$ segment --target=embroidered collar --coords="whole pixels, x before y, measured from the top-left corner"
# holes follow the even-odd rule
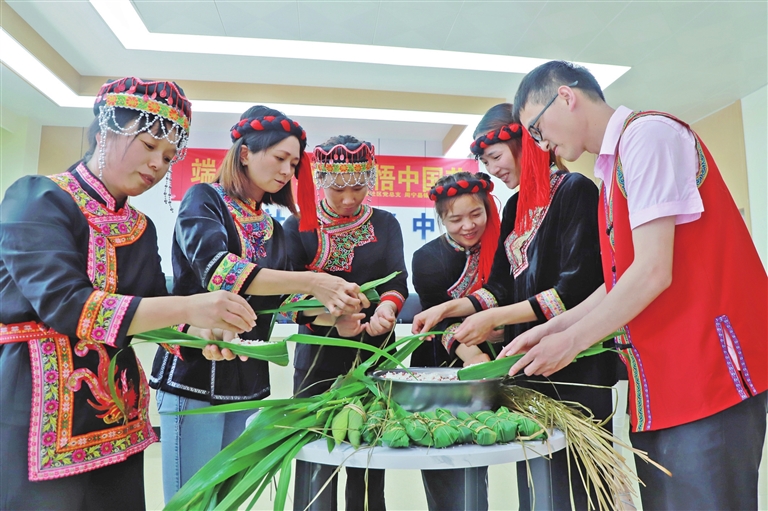
[[[463,252],[467,254],[473,254],[479,252],[481,244],[479,243],[469,248],[465,248],[456,241],[447,233],[445,233],[444,237],[449,246],[453,248],[456,252]]]
[[[323,225],[333,225],[342,224],[350,222],[354,222],[364,215],[367,206],[361,205],[356,213],[350,216],[342,216],[334,212],[333,210],[327,202],[327,199],[323,199],[320,203],[318,209],[318,217]]]
[[[307,268],[314,270],[331,271],[351,271],[355,248],[376,241],[373,225],[369,221],[373,212],[373,208],[363,204],[357,214],[349,217],[340,216],[332,212],[323,200],[317,209],[322,228],[317,230],[318,242],[318,248],[315,258]]]
[[[253,262],[260,258],[266,257],[265,243],[272,237],[274,230],[274,225],[270,215],[260,209],[260,204],[252,200],[243,201],[228,195],[219,183],[212,183],[211,185],[226,204],[240,237],[242,252],[242,256]]]
[[[77,175],[93,192],[94,198],[106,206],[107,209],[114,212],[122,208],[127,200],[118,206],[117,200],[112,195],[106,188],[102,182],[94,175],[84,162],[81,161],[77,166],[75,170]]]

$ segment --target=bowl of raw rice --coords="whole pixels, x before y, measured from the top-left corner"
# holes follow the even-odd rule
[[[388,395],[408,412],[422,412],[442,408],[448,409],[455,414],[460,411],[471,412],[494,409],[498,404],[499,391],[502,378],[463,381],[458,379],[457,373],[460,368],[428,368],[397,369],[373,371],[370,375],[377,383],[383,392]]]

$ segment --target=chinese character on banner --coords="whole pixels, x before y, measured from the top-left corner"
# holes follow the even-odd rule
[[[478,172],[478,162],[473,159],[451,159],[443,158],[379,155],[377,159],[377,180],[374,190],[370,190],[371,204],[377,207],[432,207],[427,195],[428,191],[441,176],[461,171]],[[227,153],[225,149],[205,149],[189,148],[185,159],[173,165],[172,171],[171,188],[172,200],[180,201],[187,190],[194,185],[213,181],[218,168]]]
[[[428,192],[434,185],[436,181],[443,177],[443,168],[441,167],[424,166],[422,169],[422,175],[423,191]]]
[[[410,165],[406,165],[404,170],[399,170],[397,184],[401,185],[405,184],[405,190],[409,193],[411,190],[411,184],[419,184],[419,174],[416,170],[412,171]]]
[[[386,165],[379,163],[377,171],[377,184],[376,189],[379,191],[393,191],[395,176],[393,170],[395,165]]]
[[[191,182],[196,183],[201,182],[208,183],[213,182],[217,169],[216,160],[209,158],[202,159],[196,157],[191,166],[192,172]]]

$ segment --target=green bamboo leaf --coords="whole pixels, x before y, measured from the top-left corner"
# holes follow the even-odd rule
[[[402,366],[402,363],[386,352],[376,347],[361,342],[335,338],[302,334],[294,334],[285,339],[286,342],[295,342],[299,343],[326,346],[344,347],[358,349],[372,352],[393,362],[398,366]]]
[[[291,477],[293,460],[298,453],[306,444],[315,439],[316,435],[304,435],[284,458],[280,467],[280,475],[277,488],[275,494],[274,511],[284,511]]]
[[[168,415],[198,415],[224,413],[252,410],[257,411],[257,410],[272,407],[283,407],[287,410],[307,405],[313,402],[310,398],[290,398],[286,399],[266,399],[262,400],[246,401],[217,405],[199,409],[195,409],[169,413]]]
[[[283,459],[292,449],[297,444],[309,433],[308,431],[294,432],[294,434],[279,444],[258,462],[236,487],[232,489],[216,507],[217,510],[227,510],[236,509],[249,497],[252,490],[251,486],[258,482],[276,465],[280,463]]]
[[[281,366],[287,366],[289,362],[287,347],[284,341],[259,345],[245,345],[217,340],[209,340],[176,331],[172,328],[156,330],[135,335],[134,339],[142,340],[131,344],[151,343],[175,345],[203,350],[208,344],[213,344],[222,349],[228,347],[234,354],[271,362]]]
[[[513,365],[524,356],[524,353],[519,354],[474,365],[459,370],[457,374],[460,380],[473,380],[497,378],[507,375]],[[608,351],[612,351],[612,349],[602,347],[602,343],[612,339],[622,332],[615,332],[580,353],[574,358],[577,359],[587,356],[593,356]]]
[[[318,299],[308,299],[282,305],[281,307],[257,311],[257,315],[265,314],[286,313],[301,312],[325,307]],[[380,297],[378,293],[374,288],[387,282],[394,278],[399,272],[394,272],[386,277],[366,283],[360,286],[361,292],[365,294],[367,298],[372,304],[380,302]]]
[[[370,289],[372,289],[390,281],[400,273],[400,271],[395,271],[389,275],[380,279],[375,280],[364,284],[360,286],[361,291],[364,292]]]

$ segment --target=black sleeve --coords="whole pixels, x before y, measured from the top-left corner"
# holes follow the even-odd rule
[[[168,296],[168,288],[165,283],[165,272],[164,274],[160,254],[160,250],[157,244],[157,229],[151,219],[147,216],[147,231],[143,234],[153,241],[151,245],[156,249],[150,256],[151,260],[147,270],[151,276],[154,286],[152,290],[152,294],[146,296]]]
[[[377,291],[383,300],[392,300],[397,306],[398,314],[409,294],[407,282],[408,272],[405,264],[404,255],[403,240],[401,228],[394,216],[387,212],[382,211],[385,215],[387,226],[386,265],[382,276],[387,276],[396,271],[400,273],[390,281],[377,287]]]
[[[229,218],[229,213],[216,191],[209,184],[198,184],[189,189],[182,200],[175,228],[175,240],[202,287],[210,291],[222,289],[243,294],[261,268],[238,254],[230,252],[231,240],[226,225]]]
[[[285,233],[288,253],[292,270],[297,271],[307,271],[306,266],[311,263],[314,257],[314,253],[310,256],[307,252],[302,239],[302,235],[299,230],[299,220],[295,215],[291,215],[283,224],[283,229]],[[311,236],[317,236],[316,230],[311,232]]]
[[[414,252],[412,260],[412,277],[414,288],[419,298],[423,311],[441,303],[448,301],[447,286],[443,285],[445,280],[445,269],[442,259],[432,251],[429,244]]]
[[[560,273],[556,283],[552,289],[529,298],[531,305],[539,320],[543,321],[555,315],[556,310],[542,310],[542,303],[548,302],[539,297],[544,293],[549,293],[549,298],[560,301],[565,310],[573,308],[584,300],[603,283],[597,219],[599,200],[599,191],[591,180],[579,174],[574,173],[569,176],[556,193],[553,199],[553,211],[557,216],[550,220],[558,222],[556,232]]]

